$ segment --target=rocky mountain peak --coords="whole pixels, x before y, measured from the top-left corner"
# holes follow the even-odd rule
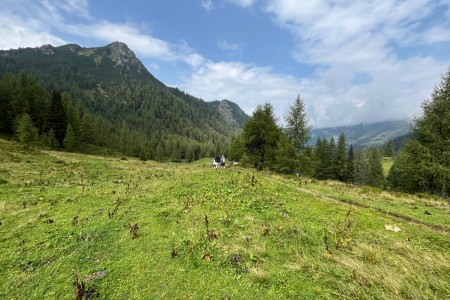
[[[115,67],[119,66],[120,67],[124,68],[128,71],[130,68],[130,64],[134,64],[136,67],[139,74],[144,68],[144,67],[132,50],[130,50],[126,44],[118,41],[117,41],[108,45],[111,51],[111,59],[116,62]]]

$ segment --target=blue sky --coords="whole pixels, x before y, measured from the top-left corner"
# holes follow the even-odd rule
[[[117,40],[126,43],[146,66],[150,72],[167,85],[174,86],[205,100],[229,99],[237,103],[249,114],[260,104],[271,102],[281,123],[290,106],[299,93],[305,103],[310,123],[317,127],[333,126],[412,118],[421,115],[421,103],[427,98],[444,73],[448,71],[450,60],[450,0],[369,0],[363,1],[341,0],[163,0],[159,1],[47,0],[1,0],[0,5],[0,49],[40,46],[44,44],[61,45],[73,42],[85,47],[102,46]]]

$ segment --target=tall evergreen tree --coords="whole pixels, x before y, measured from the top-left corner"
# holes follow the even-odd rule
[[[317,161],[317,167],[315,173],[315,177],[319,179],[329,179],[329,172],[332,161],[331,153],[329,144],[326,138],[320,139],[322,138],[318,138],[315,149]]]
[[[67,120],[65,111],[61,95],[58,91],[54,90],[52,94],[52,97],[47,116],[47,124],[48,130],[53,129],[56,138],[60,145],[63,145],[63,140],[64,140],[67,127]]]
[[[355,157],[353,145],[351,144],[349,148],[348,154],[347,157],[347,165],[346,172],[345,181],[350,182],[354,182],[355,180],[354,176],[355,164],[354,159],[355,161]]]
[[[336,176],[336,168],[337,162],[336,164],[337,158],[337,148],[335,140],[333,136],[329,140],[328,144],[326,160],[327,161],[326,166],[325,172],[326,174],[326,179],[337,179]]]
[[[393,157],[395,156],[394,143],[392,139],[389,139],[388,142],[386,142],[384,149],[384,156],[389,157]]]
[[[341,181],[345,181],[346,178],[347,166],[346,141],[345,134],[343,133],[339,136],[338,143],[336,152],[335,169],[335,175],[337,180]]]
[[[280,136],[282,134],[280,128],[277,126],[272,105],[267,103],[262,106],[260,104],[253,113],[250,119],[246,123],[243,130],[243,137],[245,145],[245,150],[250,162],[251,163],[260,170],[274,162],[275,158],[275,153],[277,149]]]
[[[360,148],[359,147],[356,151],[355,155],[354,164],[354,171],[353,175],[355,183],[362,184],[369,184],[370,172],[370,166],[368,157],[368,153],[367,151]]]
[[[390,184],[395,188],[413,192],[421,191],[439,194],[442,197],[447,197],[450,184],[450,74],[448,71],[443,77],[441,83],[433,90],[430,100],[426,100],[422,105],[423,111],[423,117],[416,119],[415,126],[412,130],[413,140],[404,147],[401,154],[395,161],[389,175]]]
[[[80,120],[78,111],[73,105],[72,100],[69,94],[67,93],[63,93],[62,96],[63,103],[65,103],[65,108],[67,119],[67,123],[70,124],[73,130],[74,136],[78,142],[79,136],[80,124]]]
[[[287,124],[286,129],[286,133],[287,137],[294,147],[297,152],[304,147],[310,138],[309,133],[312,127],[308,125],[308,121],[306,116],[305,107],[304,103],[299,94],[294,103],[290,108],[288,113],[285,118]]]
[[[370,156],[369,169],[370,167],[369,179],[368,184],[375,187],[382,188],[384,187],[385,181],[381,159],[381,155],[379,149],[376,147],[370,150]]]

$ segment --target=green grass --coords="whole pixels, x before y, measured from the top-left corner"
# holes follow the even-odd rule
[[[129,158],[93,156],[53,151],[23,150],[14,143],[0,139],[0,299],[75,299],[74,276],[78,272],[80,280],[95,272],[106,271],[105,277],[85,281],[86,288],[99,294],[100,299],[261,299],[445,299],[450,296],[450,246],[448,217],[450,213],[448,202],[431,198],[383,192],[370,188],[277,175],[240,168],[232,168],[216,173],[207,159],[190,164],[169,165]],[[385,231],[385,224],[394,224],[401,228],[400,232]],[[137,237],[133,238],[129,227],[138,223]]]

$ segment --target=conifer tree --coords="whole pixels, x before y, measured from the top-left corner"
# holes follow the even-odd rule
[[[416,192],[420,191],[434,193],[438,194],[444,198],[448,196],[448,189],[450,185],[450,78],[450,71],[443,76],[441,83],[432,91],[431,99],[424,101],[422,105],[423,111],[423,116],[415,120],[415,126],[412,130],[413,140],[406,145],[392,166],[389,176],[389,181],[392,187],[411,192]]]
[[[94,133],[92,120],[90,114],[88,113],[84,113],[82,119],[81,117],[80,126],[80,142],[85,144],[89,144],[93,142],[94,137]]]
[[[260,104],[253,113],[251,118],[246,123],[243,130],[243,137],[245,145],[245,151],[249,159],[249,162],[260,170],[274,162],[275,158],[275,153],[278,147],[278,143],[281,133],[281,129],[277,126],[272,105],[268,102],[262,106]]]
[[[294,148],[297,152],[303,148],[310,138],[309,133],[312,127],[308,125],[308,121],[306,117],[305,106],[299,94],[294,103],[290,108],[288,113],[285,118],[287,124],[286,129],[286,133],[287,137],[292,144]]]
[[[52,97],[47,116],[47,125],[48,129],[53,129],[56,138],[59,144],[63,146],[63,140],[64,140],[67,127],[67,120],[65,111],[61,95],[58,91],[53,91]]]
[[[48,133],[47,136],[46,141],[46,145],[51,148],[54,149],[56,149],[60,147],[59,143],[56,138],[53,128],[51,128]]]
[[[345,181],[346,178],[347,164],[346,143],[345,134],[343,133],[339,136],[338,143],[336,152],[335,169],[335,175],[337,180],[341,181]]]
[[[348,153],[347,160],[347,165],[346,172],[345,181],[350,182],[354,182],[354,176],[355,164],[354,159],[355,161],[355,156],[353,146],[351,143]]]
[[[394,143],[392,139],[389,139],[387,143],[385,144],[384,151],[384,156],[389,157],[394,157],[395,153],[394,147]]]
[[[77,138],[76,138],[74,130],[73,131],[72,126],[73,125],[69,124],[67,129],[65,138],[63,142],[64,148],[68,151],[74,151],[77,145]]]
[[[24,114],[19,118],[18,122],[17,131],[17,135],[21,144],[22,144],[25,149],[29,148],[33,142],[35,142],[38,136],[38,130],[34,126],[31,118],[28,114]]]
[[[281,134],[276,153],[276,157],[275,170],[282,173],[290,174],[294,172],[298,166],[298,162],[295,151],[294,147],[287,138],[284,134]]]
[[[73,130],[74,136],[77,140],[79,139],[80,121],[79,114],[77,110],[73,105],[72,101],[68,93],[63,93],[62,96],[63,103],[65,103],[65,106],[67,118],[67,123],[70,124]]]
[[[356,151],[355,155],[354,164],[354,171],[353,175],[355,183],[362,184],[369,184],[369,178],[370,166],[367,151],[360,148],[359,147]]]
[[[337,149],[335,140],[333,136],[329,140],[328,144],[326,160],[327,160],[325,172],[326,172],[326,179],[337,179],[336,177],[336,173]]]
[[[382,188],[384,187],[385,181],[381,159],[381,155],[379,149],[376,147],[370,150],[370,160],[369,165],[370,169],[369,178],[368,184],[375,187]]]

